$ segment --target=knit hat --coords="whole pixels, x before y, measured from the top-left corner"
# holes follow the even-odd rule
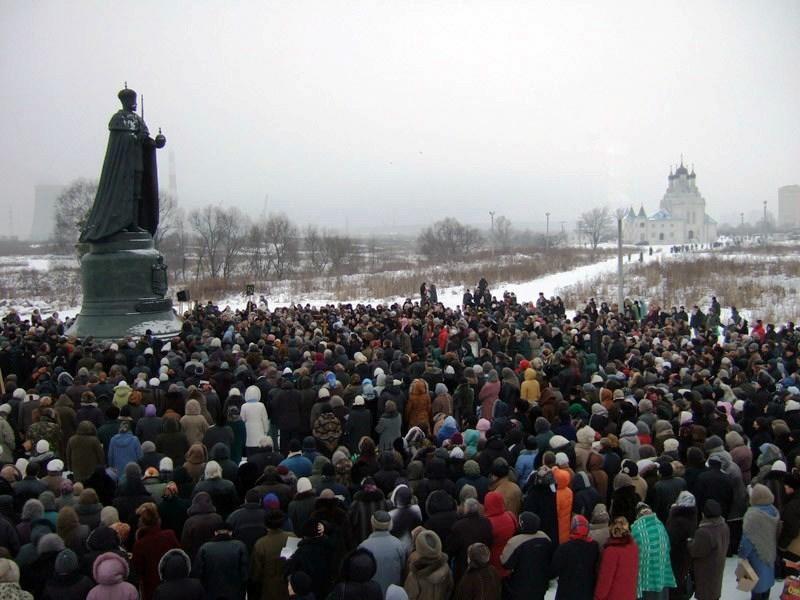
[[[141,444],[141,448],[143,453],[151,453],[156,451],[156,447],[154,442],[147,440],[149,441],[146,441]]]
[[[169,457],[165,457],[160,460],[159,465],[159,472],[173,472],[174,468],[172,459]]]
[[[47,473],[58,473],[64,471],[64,463],[59,459],[55,459],[47,462]]]
[[[478,463],[474,460],[470,459],[464,463],[464,474],[471,477],[477,477],[480,473],[480,467]]]
[[[774,496],[768,487],[762,484],[757,484],[752,486],[750,492],[750,503],[752,506],[771,505],[774,503]]]
[[[155,417],[157,413],[156,408],[154,404],[147,404],[145,408],[145,416],[150,417]]]
[[[298,479],[296,486],[298,494],[304,493],[312,491],[312,486],[310,480],[306,477],[302,477]]]
[[[493,476],[500,478],[507,476],[509,473],[509,468],[508,464],[504,459],[500,458],[496,458],[492,465],[491,471]]]
[[[580,443],[590,444],[594,442],[596,433],[594,429],[588,426],[585,426],[577,431],[577,441]]]
[[[569,466],[569,459],[566,453],[562,452],[558,452],[555,456],[555,462],[558,467],[565,467]]]
[[[361,395],[356,395],[353,401],[353,406],[364,406],[365,404],[365,400],[363,396]]]
[[[47,440],[42,439],[37,442],[35,449],[37,455],[46,453],[46,452],[50,451],[50,446]]]
[[[279,509],[280,507],[280,502],[276,494],[272,493],[268,493],[263,497],[262,502],[263,507],[268,510]]]
[[[450,458],[459,460],[464,458],[464,453],[462,449],[458,446],[455,446],[450,452]]]
[[[636,425],[630,421],[625,421],[622,425],[620,432],[620,437],[630,436],[634,436],[638,435],[638,429]]]
[[[206,463],[205,469],[204,473],[205,479],[222,479],[222,470],[220,465],[217,461],[211,460]]]
[[[389,514],[385,511],[379,510],[374,513],[371,518],[371,523],[373,531],[388,531],[391,527],[391,518]]]
[[[562,447],[569,444],[569,440],[564,437],[560,435],[555,435],[550,438],[549,445],[550,443],[550,448],[554,450]]]
[[[113,506],[106,506],[101,509],[100,519],[102,524],[108,526],[112,525],[114,523],[119,522],[119,517],[118,510]]]
[[[481,418],[478,422],[476,426],[476,430],[485,432],[489,430],[491,426],[491,422],[484,418]]]
[[[675,505],[683,507],[696,507],[696,497],[690,492],[685,490],[680,492],[676,500]]]
[[[606,505],[603,503],[597,503],[592,511],[591,520],[591,524],[608,524],[609,518]]]
[[[709,519],[714,518],[720,517],[722,513],[721,505],[716,500],[712,499],[708,499],[705,503],[703,509],[703,513],[704,517]]]
[[[705,442],[703,448],[706,453],[709,454],[718,449],[723,449],[723,442],[721,438],[716,435],[711,435]]]
[[[483,566],[488,564],[490,559],[491,553],[489,548],[484,543],[473,543],[468,548],[467,556],[469,564]]]
[[[18,565],[12,560],[5,558],[0,558],[0,583],[19,583],[20,573]]]
[[[613,483],[613,490],[616,491],[625,487],[633,486],[633,482],[630,476],[620,471],[615,477]]]
[[[63,539],[55,533],[48,533],[41,537],[38,542],[36,548],[39,555],[50,552],[59,552],[65,549],[65,545]]]
[[[676,452],[679,448],[679,441],[675,438],[669,438],[663,441],[664,452]]]
[[[771,466],[770,471],[777,471],[785,473],[787,472],[787,467],[784,461],[780,460],[776,460]]]
[[[521,513],[518,518],[519,528],[519,534],[535,534],[540,530],[541,522],[539,516],[532,512],[525,511]]]
[[[309,595],[312,591],[312,580],[310,576],[302,571],[296,571],[289,576],[289,583],[295,596],[301,598]]]
[[[79,565],[78,557],[74,551],[70,549],[63,550],[57,555],[54,567],[55,573],[58,575],[67,575],[73,573],[78,569]]]
[[[659,463],[658,469],[659,475],[663,478],[667,478],[672,477],[673,473],[673,468],[671,463],[666,461]]]
[[[744,445],[744,440],[741,434],[735,431],[729,431],[725,436],[725,444],[729,450],[734,448],[739,447]]]
[[[682,411],[679,416],[679,421],[680,425],[684,425],[691,424],[693,419],[692,413],[687,411]]]

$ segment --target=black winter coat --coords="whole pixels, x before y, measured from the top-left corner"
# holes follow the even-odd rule
[[[245,544],[249,552],[251,552],[255,544],[262,536],[266,535],[267,530],[265,524],[266,512],[260,503],[251,502],[253,503],[247,503],[230,514],[226,521],[231,527],[234,537]]]
[[[714,499],[721,505],[723,518],[727,519],[733,500],[734,491],[731,477],[717,468],[712,467],[702,473],[697,479],[695,486],[696,505],[700,507],[705,506],[705,502],[709,499]]]
[[[633,523],[636,518],[636,507],[640,500],[633,486],[626,486],[617,490],[612,493],[611,510],[610,518],[612,522],[617,516],[623,516],[627,519],[629,523]]]
[[[553,543],[542,531],[535,534],[522,534],[513,536],[507,543],[500,557],[502,564],[512,572],[504,581],[508,600],[543,600],[549,584],[549,570],[553,549]]]
[[[536,485],[532,485],[529,489],[524,498],[523,505],[523,511],[533,512],[540,517],[540,529],[552,540],[558,540],[558,522],[556,504],[556,496],[549,486]]]
[[[48,580],[44,587],[41,600],[84,600],[95,584],[89,577],[83,575],[79,572],[66,575],[60,575],[54,574]]]
[[[308,574],[313,574],[312,581],[312,590],[317,598],[325,599],[330,592],[337,574],[334,562],[329,559],[336,549],[334,541],[327,535],[310,538],[303,538],[299,543],[296,551],[286,565],[285,574],[289,575],[298,571],[302,571]]]
[[[470,545],[474,543],[482,543],[491,548],[493,538],[492,527],[488,519],[478,513],[461,516],[452,527],[447,540],[447,544],[443,546],[447,554],[453,562],[453,573],[454,581],[458,581],[465,572],[467,567],[467,552]]]
[[[357,545],[369,536],[372,530],[371,523],[371,518],[374,513],[379,510],[390,511],[390,504],[379,489],[374,492],[367,492],[362,490],[354,495],[353,499],[348,512],[348,518],[354,540]]]
[[[594,591],[600,551],[597,543],[593,541],[589,542],[582,540],[570,540],[558,546],[553,556],[551,566],[551,577],[559,577],[556,600],[592,600],[594,596]]]
[[[652,488],[652,508],[662,523],[666,523],[669,517],[671,508],[681,491],[686,490],[686,482],[680,477],[669,477],[658,481]]]
[[[371,437],[373,432],[372,425],[372,416],[369,410],[366,406],[353,406],[350,412],[347,428],[348,432],[348,437],[351,447],[356,448],[362,437]]]
[[[691,557],[687,546],[688,539],[693,537],[698,525],[698,516],[696,507],[673,506],[670,511],[666,524],[666,528],[670,542],[670,559],[677,586],[679,592],[686,592],[686,582],[691,564]]]

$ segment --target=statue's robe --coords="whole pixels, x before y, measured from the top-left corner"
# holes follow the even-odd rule
[[[80,242],[95,242],[103,240],[129,228],[139,227],[154,235],[158,224],[158,190],[155,145],[142,118],[133,111],[120,110],[111,119],[109,125],[109,139],[97,192],[94,203],[80,237]]]

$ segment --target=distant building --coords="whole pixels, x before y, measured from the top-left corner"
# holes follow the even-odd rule
[[[800,185],[795,185],[784,186],[778,189],[778,227],[783,228],[795,228],[800,227]]]
[[[48,240],[52,237],[55,227],[56,202],[59,196],[66,188],[66,186],[58,185],[37,185],[35,188],[34,211],[29,240],[39,242]]]
[[[625,243],[634,244],[638,243],[657,244],[690,244],[694,243],[705,244],[714,242],[717,238],[717,222],[705,212],[706,204],[696,184],[696,177],[693,167],[690,173],[681,160],[681,165],[673,172],[671,168],[668,178],[668,187],[660,203],[659,209],[648,216],[642,205],[637,213],[630,207],[623,220],[623,238]]]

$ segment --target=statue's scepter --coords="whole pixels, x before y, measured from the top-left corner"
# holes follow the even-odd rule
[[[141,111],[141,117],[144,122],[144,97],[142,93],[141,98],[141,107],[140,105]]]

